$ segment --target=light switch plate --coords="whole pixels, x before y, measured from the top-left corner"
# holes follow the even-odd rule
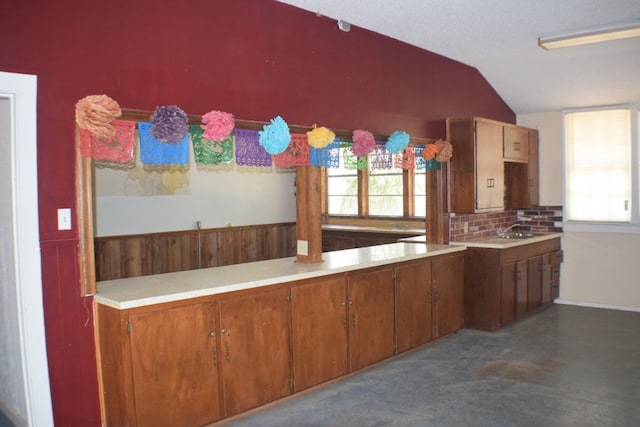
[[[61,208],[57,210],[58,218],[58,230],[72,230],[71,221],[71,208]]]

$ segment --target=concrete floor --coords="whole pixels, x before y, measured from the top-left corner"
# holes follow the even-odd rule
[[[231,421],[228,426],[241,427],[415,426],[640,426],[640,313],[559,305],[554,305],[515,324],[492,333],[464,329],[415,352],[398,357],[369,370],[256,412],[249,416]]]

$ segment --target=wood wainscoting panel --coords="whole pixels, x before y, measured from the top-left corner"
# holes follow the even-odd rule
[[[100,281],[212,267],[295,256],[296,223],[276,223],[245,226],[135,235],[95,237],[96,279]]]

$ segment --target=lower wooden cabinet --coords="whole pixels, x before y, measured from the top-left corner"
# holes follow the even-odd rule
[[[291,298],[294,378],[295,382],[295,391],[300,391],[348,373],[349,369],[348,334],[348,327],[346,275],[320,280],[312,280],[291,289]]]
[[[447,335],[463,327],[464,323],[464,271],[463,266],[464,260],[462,254],[440,256],[395,267],[396,281],[396,330],[397,352],[400,353],[428,342],[433,339]]]
[[[200,425],[221,417],[220,396],[218,385],[218,377],[216,349],[216,311],[214,303],[201,303],[161,310],[132,314],[129,318],[129,331],[131,350],[131,370],[133,386],[133,398],[136,404],[135,413],[138,426],[157,426]]]
[[[328,276],[225,294],[121,310],[97,303],[96,315],[104,398],[105,426],[199,426],[237,414],[366,367],[462,327],[462,254],[458,253]]]
[[[548,240],[504,249],[468,247],[464,254],[465,260],[464,296],[465,302],[465,327],[490,331],[506,325],[524,316],[545,304],[551,303],[557,296],[557,288],[559,281],[559,267],[561,260],[560,238]],[[554,283],[556,287],[555,295],[553,291]]]
[[[431,276],[432,276],[432,261],[421,261],[409,263],[396,267],[396,298],[397,352],[400,353],[424,344],[433,339],[433,296]]]
[[[225,416],[230,416],[281,398],[292,392],[292,381],[290,335],[289,288],[278,288],[273,290],[263,291],[242,296],[220,300],[220,339],[221,345],[218,356],[221,364],[223,396],[224,400]]]
[[[355,371],[392,356],[395,352],[394,290],[393,268],[384,268],[350,275],[348,280],[349,304],[348,314],[350,351],[350,371]]]

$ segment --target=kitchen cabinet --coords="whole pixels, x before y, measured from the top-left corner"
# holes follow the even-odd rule
[[[300,391],[343,375],[349,371],[347,295],[346,290],[346,279],[344,275],[318,280],[311,280],[291,288],[292,302],[292,315],[293,359],[295,386],[295,391]]]
[[[527,168],[528,184],[528,196],[529,202],[528,207],[534,207],[539,206],[539,134],[537,129],[528,129],[529,145],[529,159]]]
[[[433,303],[432,290],[432,264],[430,260],[415,261],[396,267],[396,280],[397,346],[397,352],[401,353],[424,344],[433,339],[433,332],[432,307]]]
[[[464,326],[464,275],[462,254],[434,257],[433,259],[410,263],[396,267],[395,271],[396,279],[397,352],[400,353],[424,344],[433,339],[444,336],[456,331]]]
[[[227,289],[230,273],[256,278],[230,265],[210,272],[194,271],[151,278],[143,277],[101,284],[101,288],[118,296],[132,284],[142,283],[151,290],[161,283],[161,302],[113,307],[113,299],[96,304],[96,325],[106,426],[194,426],[208,424],[260,406],[366,367],[395,355],[397,342],[406,342],[402,350],[421,345],[436,336],[442,336],[462,326],[456,319],[462,310],[462,299],[458,292],[463,249],[452,251],[443,244],[428,250],[436,252],[442,249],[446,253],[344,271],[344,260],[336,261],[342,254],[326,253],[325,263],[338,265],[340,272],[308,277],[303,273],[299,279],[289,272],[287,281],[230,290],[210,295],[205,294],[168,301],[164,294],[171,281],[191,277],[193,286],[209,286],[217,280]],[[269,263],[294,272],[304,267],[274,260],[254,265],[260,275]],[[421,253],[410,248],[415,244],[396,244],[381,252],[387,257],[397,250],[410,254]],[[371,251],[363,251],[362,260],[371,260]],[[182,292],[184,282],[175,285]]]
[[[157,308],[121,315],[119,311],[106,306],[98,305],[99,333],[103,379],[105,394],[105,411],[108,415],[107,424],[115,426],[126,425],[149,426],[201,425],[221,418],[222,412],[219,386],[216,326],[216,309],[214,303],[198,303],[162,309]]]
[[[539,205],[539,169],[538,134],[537,130],[477,117],[447,120],[447,136],[454,149],[454,154],[449,163],[449,211],[457,213],[476,213],[498,211],[506,209],[525,209]]]
[[[444,256],[433,259],[432,264],[432,272],[434,295],[434,309],[435,315],[434,338],[442,337],[464,327],[464,259],[462,254],[458,254],[451,256]]]
[[[160,305],[120,312],[102,305],[98,306],[100,348],[102,354],[106,412],[108,425],[166,426],[185,425],[201,425],[238,413],[283,397],[291,393],[291,364],[288,289],[281,288],[273,290],[215,301],[207,301],[170,307]],[[116,352],[105,350],[117,344]]]
[[[504,180],[503,141],[503,124],[496,121],[479,118],[469,119],[447,119],[447,137],[453,147],[454,154],[449,163],[449,211],[459,213],[474,213],[500,211],[504,209],[505,185]]]
[[[468,246],[464,254],[464,288],[465,310],[465,327],[489,331],[497,329],[525,316],[541,306],[552,302],[553,297],[550,289],[548,298],[544,296],[547,280],[551,283],[552,275],[545,272],[545,259],[550,259],[552,254],[561,253],[559,237],[504,249]],[[559,284],[559,267],[556,276]],[[562,259],[557,254],[555,258]],[[558,266],[560,261],[555,261]]]
[[[528,283],[527,300],[527,311],[533,310],[539,307],[542,303],[542,295],[544,270],[545,266],[542,259],[549,254],[543,254],[527,258],[528,275],[527,278]]]
[[[291,368],[289,291],[287,287],[253,293],[243,296],[235,296],[220,300],[220,336],[221,346],[219,355],[222,371],[222,386],[225,410],[225,416],[230,416],[278,399],[291,393],[292,372]]]
[[[503,157],[505,161],[518,162],[528,162],[529,158],[529,136],[527,128],[517,126],[505,125],[504,127],[503,140]]]
[[[393,276],[393,268],[388,267],[380,269],[367,270],[349,275],[348,281],[349,305],[348,315],[350,351],[350,370],[355,371],[394,355],[395,351],[394,281]]]
[[[535,207],[539,205],[539,164],[538,141],[538,131],[534,129],[518,128],[526,133],[528,140],[528,154],[525,160],[514,161],[514,158],[509,159],[505,158],[505,184],[506,188],[505,197],[505,205],[507,209],[526,209]]]

